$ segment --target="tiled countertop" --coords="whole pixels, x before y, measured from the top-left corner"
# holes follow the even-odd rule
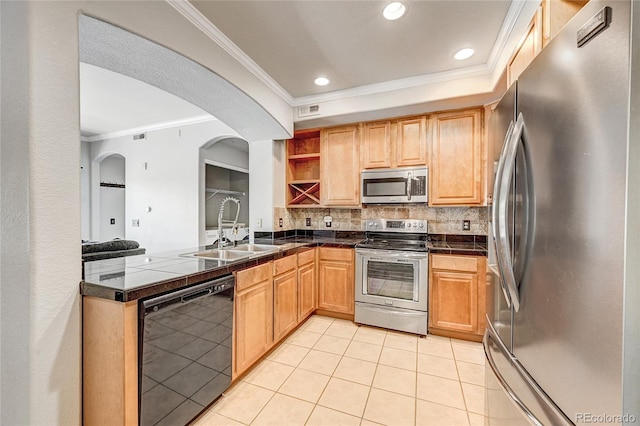
[[[249,257],[233,261],[211,260],[193,257],[188,255],[208,248],[202,247],[152,254],[131,256],[84,263],[84,279],[80,284],[80,294],[124,302],[145,298],[210,280],[269,261],[293,254],[311,247],[322,246],[344,248],[352,248],[364,239],[364,234],[356,232],[306,232],[297,234],[273,233],[257,235],[255,244],[264,244],[279,245],[281,250],[267,253],[258,253]],[[434,253],[453,254],[486,255],[486,236],[477,236],[430,235],[429,252]]]
[[[249,268],[276,259],[293,254],[311,247],[322,246],[353,248],[362,238],[349,237],[345,238],[322,236],[296,236],[276,239],[256,239],[254,243],[278,245],[282,248],[278,251],[259,253],[239,260],[211,260],[193,257],[188,255],[208,248],[200,247],[153,254],[137,255],[84,263],[84,278],[80,285],[81,295],[98,297],[118,301],[125,302],[156,295],[220,277],[242,269]]]

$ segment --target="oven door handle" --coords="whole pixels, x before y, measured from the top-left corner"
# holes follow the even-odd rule
[[[428,252],[411,252],[392,250],[379,250],[361,249],[357,249],[355,254],[364,257],[366,257],[371,260],[387,262],[403,258],[405,259],[420,260],[428,258]]]

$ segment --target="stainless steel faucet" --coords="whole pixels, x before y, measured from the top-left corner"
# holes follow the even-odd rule
[[[223,238],[224,238],[222,226],[222,216],[223,218],[225,204],[229,201],[235,202],[237,206],[236,215],[232,227],[233,230],[237,230],[237,223],[239,215],[240,209],[240,202],[238,199],[231,197],[226,197],[221,203],[219,212],[218,217],[218,249],[222,249],[224,247]]]

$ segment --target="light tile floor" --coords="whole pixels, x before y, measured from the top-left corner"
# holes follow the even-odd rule
[[[322,316],[312,316],[273,352],[232,388],[193,424],[197,426],[230,425],[387,425],[402,426],[406,425],[471,426],[484,424],[484,354],[482,344],[429,335],[425,339],[408,334],[364,326],[359,327],[351,322]]]

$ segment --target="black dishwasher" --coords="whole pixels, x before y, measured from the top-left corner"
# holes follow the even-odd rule
[[[227,276],[140,302],[139,341],[139,425],[185,425],[221,395],[230,385],[231,377],[234,275]]]

